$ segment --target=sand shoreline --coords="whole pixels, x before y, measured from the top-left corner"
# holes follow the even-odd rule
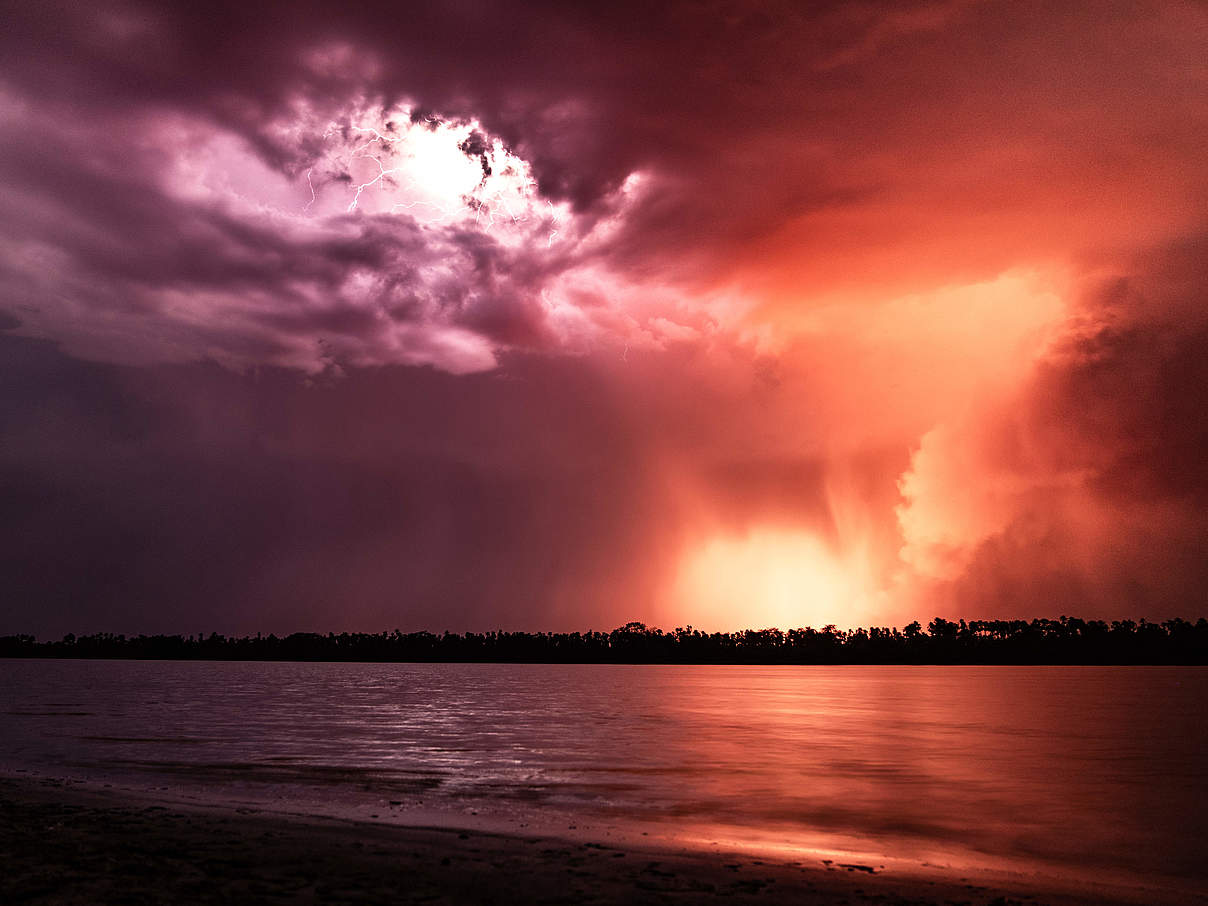
[[[752,858],[749,854],[720,853],[435,827],[414,827],[282,814],[253,809],[164,802],[44,779],[0,777],[0,901],[7,903],[367,903],[390,902],[451,904],[570,903],[850,903],[969,904],[973,906],[1050,903],[1056,906],[1096,903],[1208,902],[1162,891],[1127,891],[1103,888],[1065,891],[1046,890],[1030,879],[987,884],[985,879],[923,878],[897,872]]]

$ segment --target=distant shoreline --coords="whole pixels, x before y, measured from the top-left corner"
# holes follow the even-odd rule
[[[306,633],[229,637],[218,634],[130,636],[105,632],[40,642],[32,635],[0,635],[0,658],[62,658],[156,660],[330,662],[751,665],[997,665],[1042,666],[1208,665],[1208,619],[1173,619],[1162,622],[1082,620],[1063,616],[1059,619],[949,621],[936,617],[924,628],[916,621],[903,628],[875,627],[845,631],[835,627],[749,630],[709,634],[689,627],[666,631],[634,622],[608,632],[538,633],[498,631],[483,633],[378,632]]]
[[[1176,892],[1156,889],[1076,888],[1031,877],[987,878],[957,869],[925,877],[855,865],[838,865],[811,858],[793,861],[735,853],[520,835],[291,815],[251,808],[150,800],[146,795],[86,787],[56,778],[31,779],[0,776],[0,850],[6,855],[6,869],[0,876],[0,901],[50,904],[88,902],[320,902],[329,903],[434,902],[450,904],[591,903],[809,903],[818,906],[906,901],[921,905],[959,902],[980,906],[1038,900],[1057,906],[1188,902]]]
[[[764,661],[747,660],[715,661],[608,660],[578,661],[482,659],[375,659],[349,658],[332,659],[299,657],[219,657],[215,656],[167,657],[120,655],[20,655],[0,654],[0,661],[40,660],[57,661],[61,660],[207,663],[353,664],[393,664],[408,665],[463,664],[531,666],[577,666],[726,667],[1208,667],[1208,659],[1189,661],[1158,660],[1100,661],[968,661]]]

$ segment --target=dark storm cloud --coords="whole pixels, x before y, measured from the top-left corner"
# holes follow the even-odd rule
[[[1197,237],[1174,245],[1135,254],[1131,273],[1111,279],[1087,295],[1069,335],[1042,366],[1031,389],[1030,431],[1051,445],[1054,468],[1094,468],[1093,488],[1107,497],[1150,501],[1176,499],[1202,506],[1208,486],[1208,460],[1202,455],[1208,440],[1208,318],[1202,305],[1208,284],[1208,238]]]
[[[580,230],[609,216],[619,219],[606,240],[576,251],[626,278],[708,284],[734,275],[789,291],[853,279],[892,281],[898,275],[982,273],[1011,266],[1011,256],[1069,236],[1062,219],[1096,193],[1088,244],[1121,214],[1097,189],[1123,181],[1156,201],[1180,194],[1176,172],[1205,118],[1187,68],[1195,58],[1194,11],[1174,5],[1149,18],[1131,4],[1098,4],[1094,10],[940,0],[912,3],[781,3],[764,1],[694,4],[360,4],[347,8],[320,2],[172,6],[129,3],[12,5],[1,40],[12,117],[9,179],[20,199],[4,216],[14,228],[37,207],[46,231],[67,220],[51,243],[103,278],[156,281],[165,268],[203,281],[225,275],[290,302],[299,290],[285,276],[315,273],[311,291],[325,292],[357,267],[404,271],[433,256],[456,255],[465,237],[430,235],[423,250],[406,227],[366,226],[326,245],[290,236],[266,237],[277,226],[254,222],[242,236],[205,201],[162,198],[147,182],[170,184],[171,141],[151,128],[173,115],[240,135],[275,169],[297,181],[323,154],[323,134],[295,129],[301,106],[317,121],[342,122],[347,141],[349,105],[411,103],[415,115],[477,121],[532,165],[543,198],[573,202]],[[451,368],[489,367],[491,350],[512,344],[559,345],[536,299],[552,277],[576,262],[536,256],[532,248],[512,251],[492,273],[529,271],[521,283],[470,291],[469,335],[452,344]],[[1156,130],[1167,136],[1160,156],[1141,162],[1111,147],[1129,147]],[[461,149],[487,169],[487,137],[476,131]],[[641,189],[618,208],[617,192],[632,174],[643,174]],[[70,221],[103,224],[105,242]],[[390,360],[383,348],[373,348],[364,361]]]
[[[972,21],[969,3],[800,4],[790,3],[633,4],[358,4],[355,8],[304,2],[166,7],[131,3],[17,5],[11,10],[3,39],[7,79],[25,99],[73,118],[139,110],[188,111],[243,134],[275,165],[298,172],[310,164],[318,139],[284,138],[272,129],[298,98],[334,114],[354,96],[406,99],[447,116],[476,117],[533,163],[543,192],[588,212],[635,171],[652,170],[667,178],[642,214],[643,226],[627,236],[631,256],[652,243],[681,250],[700,243],[732,242],[773,230],[788,218],[873,191],[883,177],[856,177],[836,169],[835,149],[851,154],[868,141],[896,138],[937,115],[935,103],[915,104],[924,91],[951,95],[974,48],[949,45],[922,72],[909,56],[898,58],[903,41],[914,47],[955,24],[970,25],[975,35],[1000,26],[991,13]],[[481,136],[470,154],[479,157],[486,148]]]

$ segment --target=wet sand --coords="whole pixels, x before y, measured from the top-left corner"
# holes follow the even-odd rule
[[[551,904],[584,903],[879,904],[999,906],[1208,902],[1150,890],[1088,889],[1055,891],[1028,877],[987,883],[985,878],[925,877],[876,870],[872,866],[780,861],[737,855],[442,828],[403,826],[281,814],[251,809],[164,802],[55,780],[0,777],[0,902],[8,904],[297,903]]]

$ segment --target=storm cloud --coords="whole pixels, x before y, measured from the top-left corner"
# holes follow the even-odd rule
[[[1011,4],[968,1],[797,4],[757,1],[692,4],[207,4],[6,4],[0,54],[0,413],[6,630],[578,627],[616,622],[897,622],[932,615],[1191,615],[1203,587],[1205,252],[1208,14],[1196,3]],[[785,577],[772,586],[727,578],[743,571]],[[708,606],[692,603],[708,587],[731,590]]]

